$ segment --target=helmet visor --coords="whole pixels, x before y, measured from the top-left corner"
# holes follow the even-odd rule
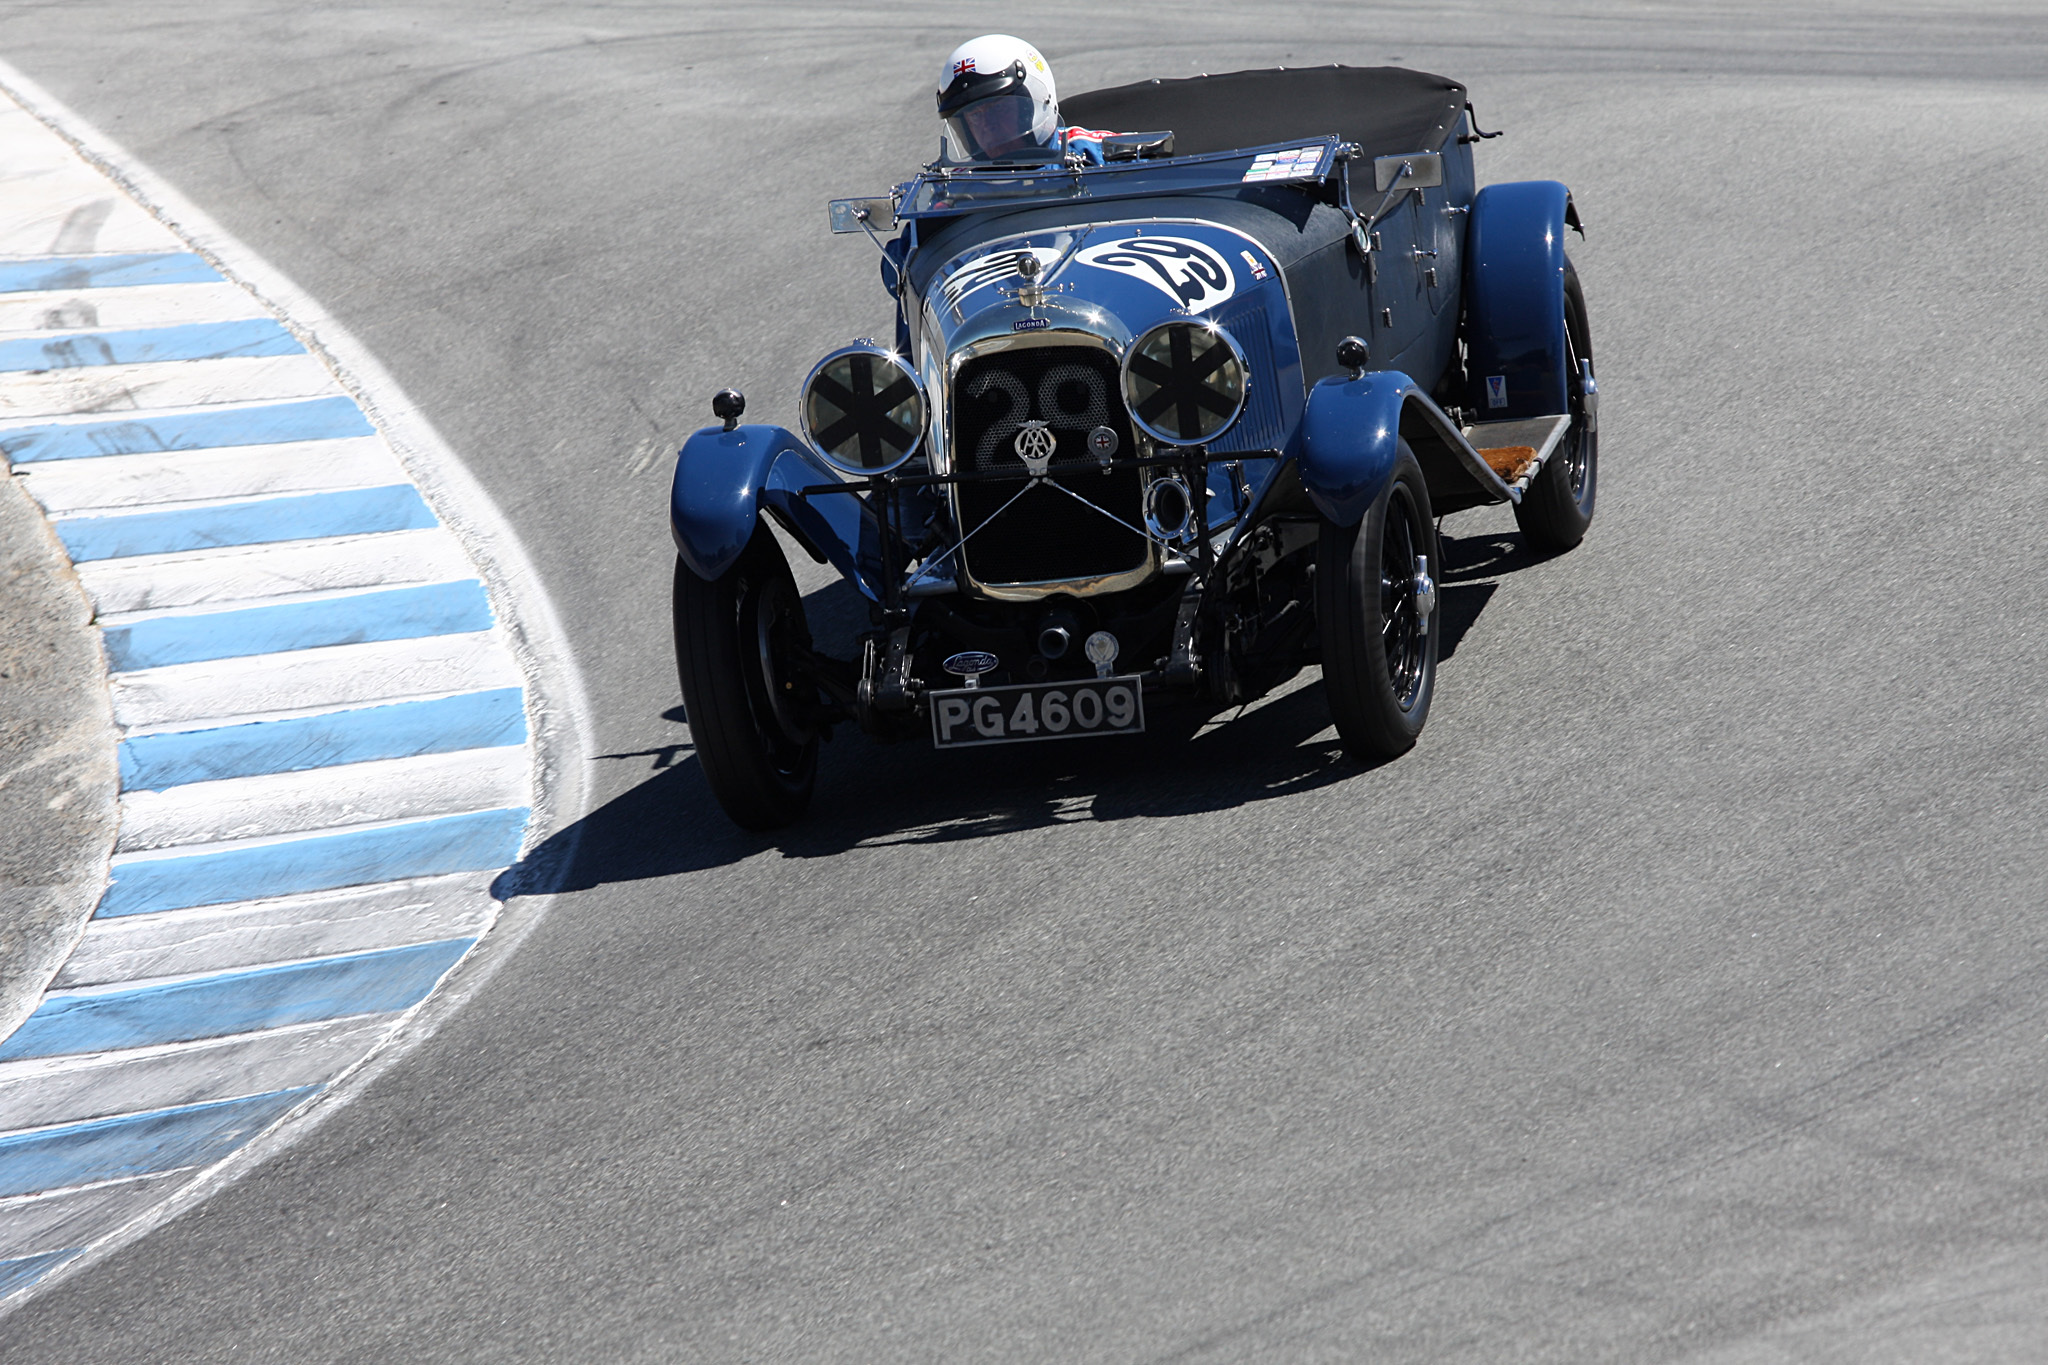
[[[1037,114],[1037,105],[1028,90],[1019,88],[971,103],[948,116],[946,120],[954,155],[960,160],[988,160],[1044,148],[1047,144],[1034,135],[1033,127]]]

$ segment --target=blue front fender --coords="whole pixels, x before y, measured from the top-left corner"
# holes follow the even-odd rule
[[[1346,526],[1358,523],[1385,485],[1397,461],[1403,408],[1409,395],[1419,391],[1407,374],[1392,370],[1369,372],[1356,379],[1339,376],[1326,377],[1312,388],[1301,428],[1302,450],[1299,466],[1301,482],[1320,513],[1330,522]]]
[[[1303,423],[1299,477],[1313,504],[1326,520],[1345,526],[1357,524],[1384,489],[1399,458],[1400,442],[1405,439],[1420,471],[1432,509],[1439,514],[1511,500],[1514,495],[1464,437],[1459,428],[1405,373],[1390,370],[1366,373],[1355,379],[1338,376],[1325,377],[1311,390]]]
[[[822,495],[808,500],[796,495],[804,487],[839,483],[839,477],[794,434],[775,425],[743,425],[731,431],[709,426],[695,433],[679,451],[671,492],[671,531],[682,559],[694,573],[710,581],[730,569],[751,539],[762,511],[771,511],[814,552],[825,557],[872,599],[878,590],[858,568],[864,521],[872,521],[864,500],[851,493]]]

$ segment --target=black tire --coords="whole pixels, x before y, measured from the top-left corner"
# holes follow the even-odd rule
[[[673,620],[679,678],[697,758],[718,800],[733,822],[758,832],[791,824],[807,810],[815,784],[819,741],[816,691],[799,661],[808,655],[810,638],[795,580],[773,535],[762,525],[738,561],[718,580],[704,581],[679,559],[674,575]]]
[[[1567,259],[1563,280],[1567,350],[1567,394],[1573,421],[1560,444],[1515,508],[1516,521],[1530,547],[1549,552],[1562,552],[1580,544],[1593,518],[1597,488],[1597,423],[1587,414],[1580,362],[1591,362],[1593,357],[1586,306],[1576,271]]]
[[[1349,753],[1367,762],[1391,759],[1413,747],[1425,723],[1432,698],[1439,649],[1441,611],[1421,612],[1416,583],[1425,558],[1433,579],[1439,559],[1430,504],[1420,469],[1406,441],[1401,441],[1395,473],[1357,526],[1322,525],[1318,550],[1317,603],[1325,689],[1334,723]],[[1420,595],[1434,599],[1433,586]]]

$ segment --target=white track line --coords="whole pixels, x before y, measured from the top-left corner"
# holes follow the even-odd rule
[[[407,481],[402,467],[381,439],[369,437],[52,461],[35,466],[28,476],[35,498],[51,516],[88,514],[115,509],[234,499],[339,488],[383,486]]]
[[[352,1017],[292,1028],[160,1048],[0,1064],[0,1124],[10,1131],[45,1127],[80,1117],[124,1112],[127,1107],[163,1108],[200,1102],[219,1095],[222,1075],[235,1075],[251,1092],[324,1082],[359,1064],[367,1052],[387,1040],[400,1021],[396,1015]]]
[[[163,1174],[101,1183],[52,1195],[37,1195],[0,1199],[0,1259],[32,1254],[41,1246],[72,1245],[90,1239],[96,1229],[123,1224],[163,1201],[193,1179],[196,1172],[186,1169]]]
[[[180,409],[230,401],[262,400],[275,401],[332,393],[335,379],[319,359],[308,355],[155,362],[74,368],[23,374],[0,392],[0,422],[10,423],[86,412],[104,417],[124,415],[126,410],[146,408]]]
[[[474,570],[458,545],[438,528],[318,541],[299,541],[97,561],[77,566],[80,577],[100,616],[186,607],[213,606],[298,592],[338,591],[375,585],[446,581],[468,576]]]
[[[118,675],[112,682],[116,722],[131,732],[186,725],[244,714],[287,714],[295,708],[331,707],[431,694],[451,682],[461,691],[520,685],[521,675],[490,633],[439,636],[304,650],[285,654],[165,666]]]
[[[149,328],[193,321],[266,316],[262,304],[243,289],[231,283],[139,286],[121,290],[53,290],[0,296],[0,337],[53,335],[62,330]]]
[[[521,744],[191,783],[156,791],[133,791],[122,796],[118,854],[222,840],[299,832],[525,804],[528,794],[530,759]]]
[[[399,930],[420,934],[420,942],[476,934],[488,927],[488,889],[492,873],[462,874],[303,896],[93,921],[53,985],[68,988],[201,973],[357,951],[395,941]]]

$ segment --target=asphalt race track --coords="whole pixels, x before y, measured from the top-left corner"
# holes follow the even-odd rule
[[[2048,1359],[2048,715],[2047,491],[2048,17],[2039,7],[1564,3],[1515,6],[923,6],[915,18],[793,5],[112,3],[0,4],[0,53],[131,150],[332,309],[404,384],[518,526],[568,625],[595,708],[590,810],[560,899],[464,1009],[346,1108],[212,1201],[50,1290],[0,1326],[9,1362],[413,1359],[1903,1361]],[[1466,80],[1485,126],[1481,181],[1554,176],[1573,186],[1605,409],[1600,515],[1581,550],[1534,561],[1500,510],[1448,522],[1452,648],[1421,748],[1370,772],[1340,758],[1315,678],[1241,715],[1161,717],[1145,739],[940,756],[843,734],[828,750],[815,818],[773,841],[738,835],[710,800],[679,720],[667,620],[669,457],[727,383],[774,421],[825,348],[888,325],[870,244],[825,233],[826,197],[880,191],[933,149],[930,79],[956,41],[992,29],[1037,41],[1067,89],[1246,66],[1397,62]],[[801,561],[820,620],[845,619],[848,595]]]

